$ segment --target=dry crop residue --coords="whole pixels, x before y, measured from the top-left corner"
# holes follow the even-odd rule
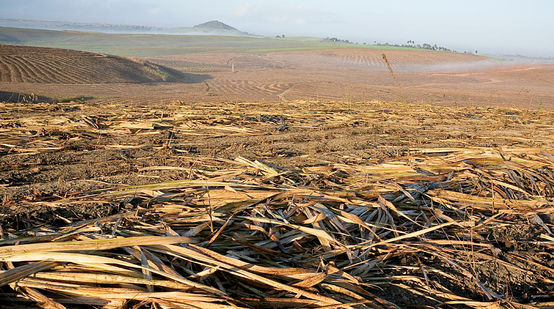
[[[245,307],[290,307],[391,308],[415,304],[481,307],[520,306],[548,306],[553,285],[554,135],[553,113],[499,108],[455,108],[380,102],[347,103],[292,101],[284,103],[211,104],[207,103],[159,105],[74,103],[2,104],[0,110],[0,193],[4,197],[1,208],[0,275],[3,303],[16,305],[26,299],[51,306],[86,304],[93,306],[118,306],[153,303],[165,306],[228,308]]]

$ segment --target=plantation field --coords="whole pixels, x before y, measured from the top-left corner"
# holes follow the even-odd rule
[[[204,308],[292,307],[391,308],[415,304],[461,307],[551,306],[553,245],[554,123],[553,112],[480,107],[458,108],[372,101],[352,104],[315,101],[293,101],[279,103],[218,103],[128,104],[83,102],[25,104],[4,102],[0,107],[0,193],[3,197],[0,219],[3,236],[0,247],[0,259],[8,268],[0,272],[1,283],[7,284],[1,297],[4,304],[24,306],[26,299],[49,304],[110,306],[145,303],[185,307],[192,305]]]
[[[554,65],[545,63],[504,62],[474,55],[416,50],[361,48],[327,45],[309,38],[271,39],[236,37],[129,35],[2,29],[0,39],[15,44],[73,48],[78,50],[0,45],[0,305],[12,308],[43,307],[168,308],[403,308],[415,305],[419,308],[550,308],[554,306],[554,86]],[[133,55],[132,59],[104,54]]]
[[[56,53],[33,53],[39,57],[26,59],[24,64],[14,64],[12,68],[0,63],[0,73],[3,77],[2,91],[40,95],[59,100],[76,97],[93,97],[103,102],[170,102],[174,100],[220,102],[260,101],[275,102],[303,99],[350,102],[371,100],[398,101],[456,106],[499,106],[538,109],[554,109],[554,65],[547,63],[497,60],[476,55],[411,49],[404,49],[357,45],[338,45],[315,38],[292,38],[280,39],[245,37],[136,34],[131,35],[7,28],[0,28],[0,40],[12,44],[58,47],[101,53],[87,59],[114,59],[104,53],[125,56],[133,56],[134,62],[159,64],[168,68],[156,78],[122,78],[105,74],[104,78],[88,78],[103,73],[102,65],[109,67],[108,63],[92,65],[76,57],[66,55],[57,60],[49,59],[47,55]],[[2,49],[3,59],[22,62],[20,53],[5,45]],[[170,69],[180,71],[181,78],[171,78]],[[53,79],[44,65],[58,72]],[[21,78],[16,75],[27,73],[34,77]],[[383,58],[384,53],[392,69],[392,74]]]
[[[111,83],[136,83],[170,81],[186,81],[185,75],[178,71],[169,69],[152,63],[135,61],[125,58],[114,56],[69,50],[61,49],[30,47],[6,45],[0,45],[0,83],[28,83],[63,84],[88,84]]]
[[[491,106],[550,110],[554,108],[554,85],[549,81],[554,80],[554,64],[534,64],[504,63],[473,55],[422,51],[355,49],[333,49],[329,50],[275,52],[258,54],[244,53],[206,53],[182,55],[147,57],[135,59],[138,63],[152,63],[163,66],[166,71],[176,70],[181,77],[177,82],[119,83],[117,79],[101,78],[89,84],[77,83],[71,81],[35,83],[18,79],[14,81],[1,83],[2,91],[39,95],[59,100],[77,97],[92,97],[97,102],[139,103],[164,102],[168,104],[173,101],[222,103],[251,101],[276,102],[308,99],[312,100],[353,102],[372,100],[395,101],[451,106]],[[65,65],[66,71],[56,75],[58,79],[63,75],[94,76],[94,67],[79,65],[80,73]],[[29,74],[36,74],[35,79],[50,80],[48,76],[41,76],[40,70],[31,70]],[[0,75],[7,76],[16,73],[0,66]],[[41,67],[50,59],[26,63]],[[392,76],[382,57],[385,53],[393,71]],[[50,67],[58,68],[54,62]]]

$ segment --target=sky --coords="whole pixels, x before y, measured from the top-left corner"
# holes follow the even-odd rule
[[[332,37],[370,43],[379,42],[404,43],[409,40],[448,47],[459,51],[470,50],[485,54],[512,55],[516,54],[539,57],[554,57],[554,0],[352,0],[333,1],[328,0],[108,0],[1,0],[0,18],[6,18],[158,26],[190,26],[211,20],[219,20],[243,31],[251,33],[270,36],[274,35]]]

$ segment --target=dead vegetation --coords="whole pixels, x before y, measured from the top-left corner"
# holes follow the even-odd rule
[[[0,176],[2,238],[0,245],[2,303],[13,307],[33,305],[56,309],[83,305],[112,308],[245,308],[258,307],[391,308],[417,305],[421,307],[526,308],[553,306],[554,184],[553,113],[491,108],[451,108],[375,102],[347,104],[297,101],[278,104],[185,104],[178,102],[170,106],[100,105],[77,103],[37,104],[2,104],[0,128],[0,169],[4,175],[26,175],[19,180]],[[54,187],[46,176],[75,165],[84,151],[95,157],[114,152],[126,157],[131,167],[117,175],[87,170],[79,179],[67,179]],[[73,159],[46,168],[40,163],[65,153]],[[121,162],[114,159],[106,163],[116,170]]]

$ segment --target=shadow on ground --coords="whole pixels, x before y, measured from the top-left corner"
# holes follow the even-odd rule
[[[158,74],[163,76],[164,82],[177,82],[190,84],[197,83],[201,83],[205,81],[213,78],[214,77],[208,74],[204,74],[186,73],[170,67],[157,64],[149,62],[145,62],[145,65],[157,71],[164,70]]]
[[[175,82],[179,82],[191,84],[196,83],[201,83],[207,80],[213,79],[213,76],[212,76],[208,74],[198,74],[186,73],[180,72],[181,74],[181,78],[176,80],[175,81]]]
[[[31,103],[46,102],[50,103],[54,101],[53,99],[48,97],[32,94],[27,94],[23,93],[15,92],[0,91],[0,102],[17,103]]]

